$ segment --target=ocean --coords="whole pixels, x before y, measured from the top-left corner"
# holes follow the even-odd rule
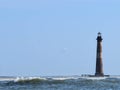
[[[120,90],[120,76],[101,77],[89,77],[73,76],[47,76],[43,77],[0,77],[0,90]]]

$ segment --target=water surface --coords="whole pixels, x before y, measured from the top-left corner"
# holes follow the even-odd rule
[[[108,77],[110,78],[102,77],[98,78],[94,77],[88,77],[72,76],[56,76],[52,77],[1,77],[0,80],[0,90],[120,90],[120,78],[118,77]]]

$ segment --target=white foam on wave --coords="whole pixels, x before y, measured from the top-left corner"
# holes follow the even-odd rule
[[[0,76],[0,81],[13,81],[17,78],[11,78],[7,77],[9,78],[5,77],[7,78],[1,78]]]
[[[78,79],[78,77],[76,77],[72,76],[74,77],[70,76],[65,77],[63,76],[59,77],[55,76],[57,77],[16,77],[12,78],[8,77],[2,78],[4,77],[0,77],[0,81],[12,81],[16,82],[24,80],[31,80],[35,79],[46,80],[63,80],[74,79]]]
[[[75,79],[79,79],[81,77],[68,76],[57,76],[53,77],[15,77],[17,78],[13,81],[17,82],[23,80],[31,80],[35,79],[46,80],[66,80]]]
[[[81,79],[94,80],[101,80],[109,78],[116,78],[120,79],[120,76],[116,76],[104,77],[90,77],[76,76],[56,76],[54,77],[21,77],[7,78],[8,77],[4,78],[0,77],[0,81],[12,81],[17,82],[23,80],[31,80],[35,79],[46,80],[67,80],[74,79],[72,80]]]
[[[23,80],[30,80],[37,79],[44,80],[48,80],[46,78],[38,77],[18,77],[13,81],[17,82]]]
[[[78,79],[78,77],[57,77],[55,78],[51,78],[54,80],[67,80],[74,79]]]
[[[109,78],[107,77],[81,77],[82,79],[93,80],[103,80]]]

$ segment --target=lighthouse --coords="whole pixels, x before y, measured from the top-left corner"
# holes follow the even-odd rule
[[[97,46],[96,59],[96,69],[95,76],[100,77],[104,76],[103,69],[102,55],[102,40],[103,40],[100,32],[99,31],[97,38]]]
[[[99,32],[97,36],[97,40],[96,38],[97,42],[97,46],[96,55],[96,63],[95,74],[93,75],[87,74],[83,74],[80,76],[89,78],[93,77],[91,78],[96,77],[94,78],[99,77],[104,77],[102,78],[110,77],[110,75],[104,75],[103,71],[103,67],[102,56],[102,39],[103,41],[101,33]]]

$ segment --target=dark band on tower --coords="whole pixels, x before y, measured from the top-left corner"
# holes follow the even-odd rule
[[[97,48],[96,61],[96,71],[95,76],[104,76],[103,69],[102,56],[102,40],[103,40],[100,32],[99,31],[97,38]]]

